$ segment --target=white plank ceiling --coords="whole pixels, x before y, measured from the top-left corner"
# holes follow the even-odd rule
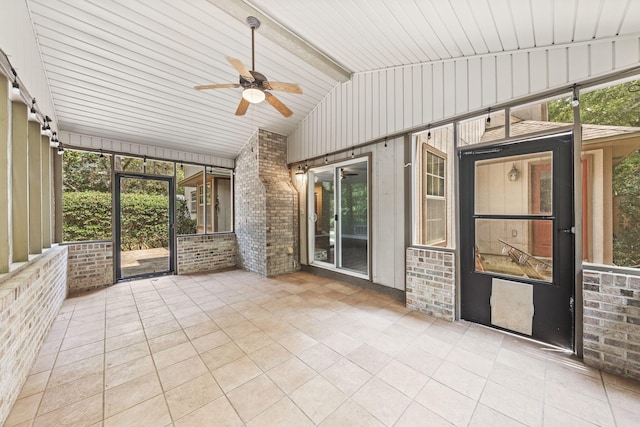
[[[251,68],[251,33],[247,25],[228,14],[212,0],[27,0],[48,77],[60,130],[233,159],[257,127],[288,135],[338,82],[276,43],[256,32],[256,69],[273,81],[296,82],[302,86],[304,95],[276,92],[277,96],[295,112],[291,118],[284,118],[267,103],[250,106],[245,117],[233,115],[241,96],[241,88],[198,92],[193,85],[216,83],[237,83],[238,75],[225,59],[227,55],[239,59]],[[640,31],[640,0],[249,0],[235,0],[242,6],[253,6],[352,73],[417,63],[610,37]]]

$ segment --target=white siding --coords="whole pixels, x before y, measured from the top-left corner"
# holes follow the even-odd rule
[[[289,163],[349,147],[415,127],[491,106],[496,103],[508,101],[640,64],[640,39],[637,34],[603,40],[540,48],[427,63],[355,74],[351,82],[337,85],[289,136]],[[343,102],[333,102],[334,98]]]
[[[194,163],[211,166],[230,168],[234,167],[234,160],[215,157],[207,155],[168,149],[112,139],[104,138],[73,133],[62,131],[59,138],[63,144],[90,150],[102,150],[120,153],[126,153],[141,156],[147,156],[160,159],[189,163]]]

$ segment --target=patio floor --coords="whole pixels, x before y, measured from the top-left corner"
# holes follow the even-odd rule
[[[467,322],[448,323],[406,309],[403,304],[382,295],[302,272],[267,280],[249,272],[235,270],[221,273],[184,276],[169,276],[126,282],[66,300],[5,426],[27,425],[182,426],[224,425],[229,426],[422,426],[494,426],[498,425],[563,426],[637,426],[640,419],[640,383],[591,369],[566,353]]]

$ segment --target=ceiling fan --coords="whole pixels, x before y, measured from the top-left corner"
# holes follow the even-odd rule
[[[274,95],[269,92],[269,90],[280,91],[297,94],[303,94],[302,90],[299,85],[294,83],[272,82],[268,81],[264,75],[255,70],[254,31],[260,27],[260,22],[256,17],[250,16],[246,20],[251,29],[252,53],[252,68],[250,71],[240,60],[226,56],[227,61],[239,72],[239,83],[200,85],[193,88],[199,90],[243,87],[242,97],[235,113],[240,116],[245,114],[248,108],[250,103],[259,103],[265,100],[285,117],[289,117],[294,113]]]
[[[340,179],[343,180],[345,179],[349,176],[355,176],[359,175],[358,173],[346,171],[345,168],[340,168]]]

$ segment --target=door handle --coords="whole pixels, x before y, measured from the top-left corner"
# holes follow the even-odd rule
[[[575,226],[571,226],[573,227],[561,229],[562,232],[569,234],[575,234]]]

